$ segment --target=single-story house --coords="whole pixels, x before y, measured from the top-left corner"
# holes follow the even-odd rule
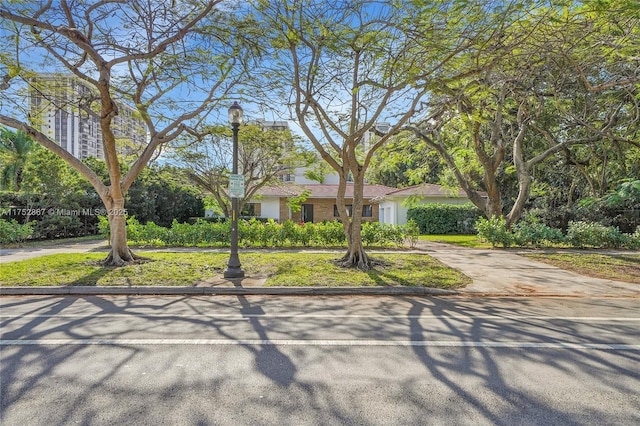
[[[267,186],[260,189],[255,197],[245,204],[243,215],[247,215],[273,219],[280,222],[291,219],[296,222],[318,222],[338,219],[337,205],[336,200],[338,185],[330,184],[308,183],[310,184],[285,184],[274,186]],[[364,188],[363,221],[377,221],[397,225],[406,224],[408,207],[404,204],[411,197],[414,204],[437,203],[462,204],[469,202],[465,192],[461,190],[453,193],[438,185],[432,184],[423,184],[401,189],[393,188],[380,185],[372,185],[366,184]],[[300,211],[292,212],[288,204],[289,198],[300,196],[304,191],[308,191],[308,197],[302,202]],[[353,194],[353,184],[348,184],[346,189],[345,200],[348,210],[351,205]]]
[[[256,193],[259,195],[245,204],[245,213],[251,213],[259,217],[272,218],[278,221],[292,220],[296,222],[318,222],[335,220],[339,217],[337,209],[336,198],[338,190],[338,185],[313,183],[315,184],[287,184],[263,187]],[[378,221],[379,215],[377,200],[395,188],[378,185],[364,185],[364,201],[362,215],[364,221]],[[300,211],[292,212],[288,204],[289,198],[301,196],[306,190],[308,197],[302,202]],[[345,195],[345,202],[349,212],[352,204],[353,185],[348,183]]]

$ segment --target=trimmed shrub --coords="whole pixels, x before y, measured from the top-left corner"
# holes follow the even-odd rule
[[[363,243],[366,246],[394,244],[398,246],[403,245],[406,236],[403,227],[377,222],[366,222],[362,224],[362,230],[361,234]]]
[[[309,222],[307,223],[303,223],[298,227],[299,233],[299,239],[300,243],[304,246],[308,246],[312,244],[317,238],[317,225],[313,223]]]
[[[513,226],[513,231],[507,229],[504,217],[487,219],[481,217],[476,224],[478,231],[478,237],[491,243],[494,247],[500,245],[504,247],[510,247],[511,245],[524,246],[532,245],[537,246],[541,245],[566,243],[579,248],[621,248],[636,249],[640,248],[640,226],[633,235],[621,233],[617,227],[606,226],[593,222],[570,222],[566,238],[559,229],[551,228],[538,222],[526,221]]]
[[[403,231],[406,239],[409,243],[410,248],[414,248],[419,240],[420,230],[417,224],[414,220],[410,219],[407,224],[403,226]]]
[[[570,244],[576,247],[611,248],[619,248],[625,246],[625,236],[621,233],[617,227],[609,226],[605,226],[598,223],[577,221],[578,222],[570,222],[567,232],[567,239]]]
[[[490,243],[495,247],[501,245],[506,248],[511,246],[515,242],[515,238],[513,234],[506,226],[506,222],[505,218],[501,216],[502,217],[493,217],[489,219],[482,217],[477,220],[475,224],[478,233],[478,237]]]
[[[316,246],[344,246],[346,239],[342,224],[338,221],[319,223],[307,223],[299,224],[289,221],[279,224],[272,219],[265,222],[253,219],[249,221],[242,220],[238,221],[239,240],[244,247]],[[170,228],[164,228],[152,222],[141,224],[134,216],[127,218],[127,231],[128,239],[132,244],[162,246],[228,246],[230,242],[230,222],[220,223],[210,223],[204,220],[197,221],[193,224],[180,223],[175,219]],[[363,243],[367,245],[401,245],[410,237],[417,240],[417,226],[413,224],[407,227],[396,226],[374,222],[363,224]],[[99,223],[100,234],[109,239],[109,226],[107,218],[102,216]]]
[[[421,234],[471,234],[475,233],[475,224],[478,219],[482,215],[479,209],[470,203],[460,205],[452,204],[426,204],[409,209],[407,213],[407,220],[413,220],[417,224]]]
[[[335,220],[322,223],[317,228],[317,238],[318,242],[322,245],[328,246],[343,245],[346,241],[346,236],[344,232],[344,228],[341,222]]]
[[[557,244],[565,242],[565,237],[560,229],[552,228],[534,219],[529,219],[517,223],[513,228],[514,244],[520,246],[526,246],[530,245],[535,247],[539,247],[545,245]]]

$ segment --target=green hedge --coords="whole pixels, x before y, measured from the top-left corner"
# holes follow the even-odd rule
[[[279,224],[272,219],[265,221],[252,219],[238,221],[239,243],[246,247],[278,247],[301,246],[313,247],[346,246],[346,240],[343,225],[338,221],[299,224],[289,220]],[[133,217],[128,217],[127,222],[127,230],[128,240],[133,244],[157,246],[228,246],[230,242],[230,222],[212,223],[202,219],[192,224],[180,223],[175,220],[170,228],[161,227],[152,222],[141,224]],[[387,246],[392,245],[401,246],[407,241],[412,248],[417,240],[418,230],[414,222],[404,226],[396,226],[374,222],[362,224],[363,244],[367,246]],[[109,238],[109,225],[106,217],[100,217],[99,231],[105,238]]]
[[[447,204],[436,203],[432,204],[426,204],[409,209],[407,215],[407,219],[415,221],[419,229],[421,234],[475,234],[475,223],[481,215],[480,211],[477,207],[470,203],[460,205],[456,204]]]
[[[621,233],[617,227],[603,225],[593,222],[570,222],[565,236],[559,229],[549,227],[536,221],[524,221],[515,225],[511,230],[507,229],[505,219],[501,217],[492,219],[479,218],[476,224],[479,238],[491,243],[494,247],[499,245],[503,247],[518,246],[522,247],[531,246],[537,247],[564,244],[579,248],[617,248],[640,249],[640,226],[633,234]]]
[[[29,239],[45,239],[75,237],[96,234],[98,219],[94,212],[102,207],[102,203],[99,198],[90,194],[72,193],[60,198],[54,198],[45,194],[9,192],[0,192],[0,206],[7,219],[23,224],[30,223],[32,230]]]

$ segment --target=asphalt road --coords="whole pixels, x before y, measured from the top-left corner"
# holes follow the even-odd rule
[[[142,297],[0,297],[0,405],[2,425],[352,425],[590,425],[640,425],[640,307],[637,299],[563,299],[541,298],[493,299],[388,297]]]

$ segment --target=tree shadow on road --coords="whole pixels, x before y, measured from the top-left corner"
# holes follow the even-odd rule
[[[522,299],[521,310],[504,310],[494,303],[488,303],[482,308],[466,306],[443,299],[433,298],[428,300],[405,299],[410,306],[408,311],[412,340],[426,343],[413,345],[413,351],[428,373],[423,380],[435,380],[447,388],[452,406],[469,405],[476,416],[491,424],[508,425],[543,421],[562,425],[605,424],[613,421],[610,417],[590,407],[589,401],[578,401],[584,407],[581,412],[575,413],[561,401],[547,399],[545,393],[555,394],[557,383],[536,384],[531,391],[526,382],[536,380],[535,372],[528,373],[518,369],[518,362],[538,364],[540,369],[552,370],[551,377],[571,376],[582,373],[593,379],[593,388],[607,388],[623,395],[634,391],[612,377],[638,377],[638,373],[605,358],[600,351],[574,349],[516,348],[491,348],[480,343],[490,343],[497,338],[504,341],[551,342],[546,332],[557,333],[561,342],[575,342],[580,337],[579,331],[571,328],[573,323],[567,320],[547,321],[535,321],[537,327],[533,331],[520,325],[530,325],[532,320],[524,319],[506,323],[502,318],[532,315],[533,303]],[[419,319],[426,315],[440,318],[439,330],[426,330]],[[453,344],[451,349],[443,351],[436,341],[444,338],[457,342],[469,342],[469,346]],[[614,356],[640,362],[637,352],[616,351]],[[574,400],[573,395],[564,395],[569,400]],[[494,401],[491,405],[485,404],[486,399]],[[579,394],[582,389],[575,389],[575,395]],[[474,388],[468,383],[476,383]],[[436,342],[431,346],[427,342]]]

